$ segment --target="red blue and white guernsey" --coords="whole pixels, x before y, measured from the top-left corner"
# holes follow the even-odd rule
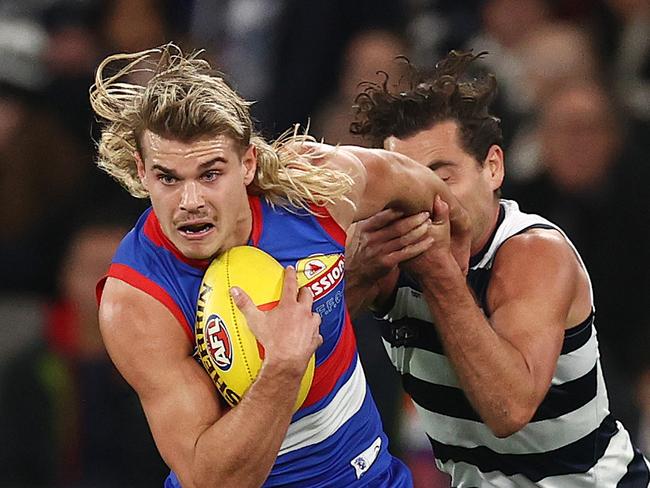
[[[377,410],[367,385],[358,355],[355,338],[344,298],[344,255],[345,233],[324,208],[317,208],[318,217],[303,211],[273,208],[260,198],[249,197],[253,218],[253,228],[248,244],[260,248],[271,255],[284,266],[292,265],[296,267],[300,283],[311,288],[315,296],[313,307],[322,317],[320,331],[324,341],[316,352],[316,368],[311,389],[303,405],[294,415],[274,466],[264,487],[411,487],[412,482],[410,474],[405,466],[387,451],[388,442]],[[117,251],[108,274],[146,292],[167,307],[185,330],[189,339],[194,343],[194,322],[200,284],[208,262],[191,260],[183,256],[164,235],[154,212],[150,208],[141,217],[134,228],[124,239]],[[173,471],[165,482],[165,488],[181,487]]]

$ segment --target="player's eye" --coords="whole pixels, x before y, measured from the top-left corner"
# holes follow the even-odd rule
[[[174,184],[177,180],[176,178],[168,174],[166,174],[162,173],[157,175],[158,180],[165,185],[170,185]]]
[[[449,172],[444,170],[438,169],[432,169],[437,176],[445,182],[449,180],[451,176]]]
[[[207,182],[210,182],[216,180],[220,174],[219,172],[215,170],[205,172],[202,176],[202,179]]]

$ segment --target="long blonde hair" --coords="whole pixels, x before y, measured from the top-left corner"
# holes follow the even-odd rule
[[[313,141],[306,133],[300,134],[297,127],[270,144],[254,132],[249,109],[251,103],[241,98],[207,62],[199,57],[201,51],[186,56],[179,47],[171,43],[161,47],[131,54],[116,54],[107,57],[98,67],[94,84],[90,89],[90,99],[93,110],[103,121],[100,141],[98,145],[98,166],[118,181],[135,197],[145,198],[149,195],[138,177],[135,154],[140,151],[140,139],[145,129],[167,138],[189,141],[199,136],[224,134],[230,136],[244,148],[254,145],[257,151],[257,171],[248,191],[264,196],[271,205],[292,206],[309,210],[312,203],[319,205],[330,204],[345,198],[353,183],[351,177],[342,171],[312,164],[320,156],[303,143]],[[127,76],[144,74],[151,77],[144,86],[124,80]]]

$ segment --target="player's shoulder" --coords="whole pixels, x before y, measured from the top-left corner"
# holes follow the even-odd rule
[[[136,335],[139,328],[144,325],[144,317],[156,313],[154,300],[146,294],[121,279],[109,276],[104,285],[99,306],[100,327],[103,335],[122,334],[124,330]]]
[[[159,343],[167,338],[174,340],[181,339],[185,344],[187,340],[183,335],[176,318],[172,314],[162,303],[149,294],[118,278],[110,277],[106,280],[99,308],[100,327],[104,338],[117,338],[119,342],[140,341],[144,344]]]
[[[505,240],[498,248],[495,255],[496,259],[507,257],[508,259],[525,260],[551,258],[574,258],[575,254],[570,244],[560,231],[554,228],[532,228],[514,235]]]
[[[582,271],[577,254],[569,242],[558,229],[547,228],[533,228],[508,238],[496,251],[492,268],[492,276],[499,276],[505,279],[512,279],[519,282],[526,277],[541,283],[548,283],[575,279]]]
[[[161,390],[160,385],[164,383],[161,372],[180,364],[192,355],[193,348],[174,318],[164,306],[146,293],[116,278],[108,278],[99,308],[99,318],[101,334],[108,353],[119,371],[131,386],[141,395],[148,395]]]

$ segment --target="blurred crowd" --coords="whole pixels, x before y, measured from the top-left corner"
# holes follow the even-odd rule
[[[0,486],[95,487],[160,487],[166,470],[157,454],[136,396],[107,360],[98,332],[93,285],[106,269],[116,245],[148,203],[133,199],[93,165],[97,129],[87,97],[97,64],[107,53],[139,51],[172,40],[187,49],[203,48],[243,97],[257,101],[252,108],[262,134],[273,139],[296,122],[309,127],[312,134],[332,144],[367,143],[347,132],[361,81],[397,83],[407,67],[401,55],[425,70],[452,48],[487,52],[481,68],[496,73],[500,91],[495,110],[504,128],[507,174],[502,196],[518,200],[525,211],[539,213],[562,226],[582,254],[593,281],[603,365],[613,410],[650,455],[650,311],[650,193],[645,188],[650,176],[650,1],[644,0],[166,0],[0,0],[0,440]],[[434,472],[430,451],[387,360],[371,317],[363,316],[356,323],[363,363],[395,449],[413,468],[418,488],[447,486],[444,477]]]

